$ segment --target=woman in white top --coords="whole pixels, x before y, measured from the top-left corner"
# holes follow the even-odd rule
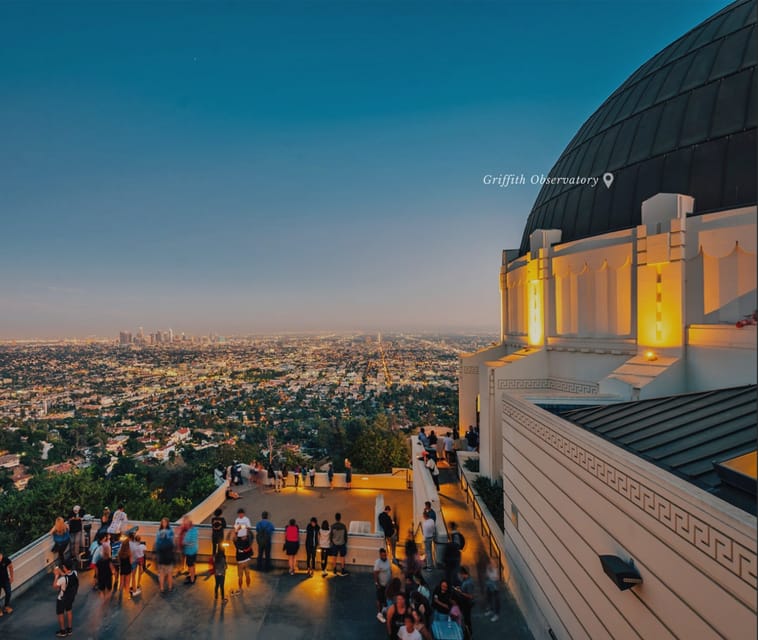
[[[319,533],[319,546],[321,557],[322,577],[326,577],[327,573],[326,569],[329,551],[331,546],[330,537],[330,527],[328,521],[325,519],[322,523]]]

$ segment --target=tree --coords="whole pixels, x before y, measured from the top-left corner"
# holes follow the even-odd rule
[[[385,414],[379,414],[373,424],[364,429],[348,449],[348,456],[351,460],[354,468],[357,472],[368,473],[389,473],[393,467],[408,467],[410,458],[407,442],[401,435],[394,432],[389,428]]]

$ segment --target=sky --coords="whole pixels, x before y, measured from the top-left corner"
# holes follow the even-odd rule
[[[484,185],[484,175],[547,173],[580,126],[631,73],[661,49],[727,3],[702,0],[392,2],[13,2],[2,0],[0,10],[0,339],[116,336],[119,331],[154,330],[226,335],[292,331],[499,331],[498,275],[502,249],[518,248],[538,185]]]

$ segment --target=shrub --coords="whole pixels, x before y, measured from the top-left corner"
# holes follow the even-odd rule
[[[495,482],[483,476],[478,476],[473,483],[473,486],[499,526],[503,531],[504,527],[504,502],[503,487],[499,482]]]
[[[472,457],[466,459],[464,463],[465,468],[471,472],[478,473],[480,468],[479,463],[479,457]]]

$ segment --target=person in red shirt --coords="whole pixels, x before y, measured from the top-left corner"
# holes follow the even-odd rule
[[[285,529],[285,538],[284,549],[288,558],[290,575],[295,575],[296,571],[296,558],[299,548],[299,529],[296,523],[295,519],[290,519],[289,523]]]

